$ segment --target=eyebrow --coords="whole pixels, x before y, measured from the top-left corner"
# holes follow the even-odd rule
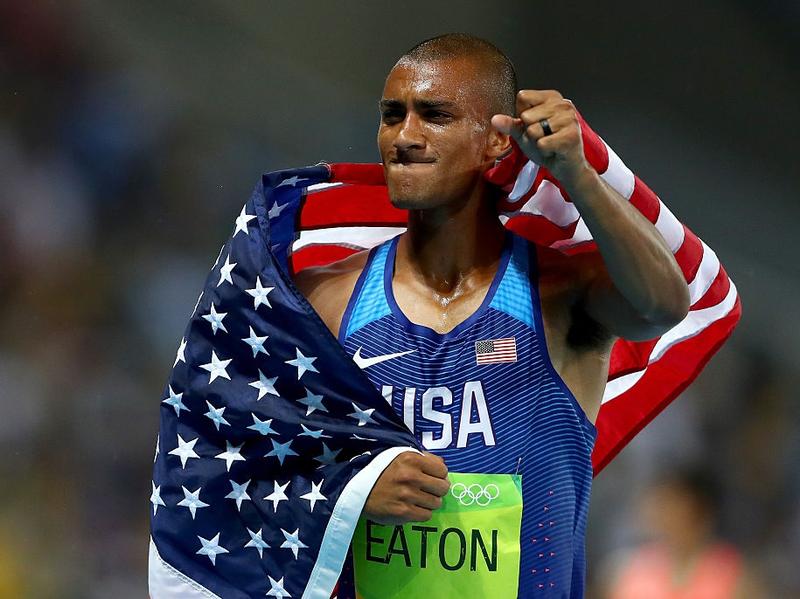
[[[458,105],[453,102],[442,100],[434,100],[418,99],[413,102],[417,109],[455,109]],[[394,109],[404,107],[405,103],[396,99],[382,99],[379,103],[379,109]]]

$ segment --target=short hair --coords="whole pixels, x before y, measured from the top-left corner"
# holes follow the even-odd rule
[[[517,79],[514,67],[510,59],[495,45],[481,38],[466,33],[448,33],[420,42],[406,52],[398,59],[397,64],[406,61],[422,62],[464,57],[474,59],[480,63],[490,78],[486,87],[491,105],[490,107],[494,112],[515,115]]]

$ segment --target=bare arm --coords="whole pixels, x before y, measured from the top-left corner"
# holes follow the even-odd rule
[[[294,283],[299,290],[307,299],[334,336],[338,335],[342,316],[360,273],[366,262],[368,252],[360,252],[344,259],[324,267],[310,267],[294,275]]]
[[[660,335],[683,319],[689,308],[688,287],[669,248],[654,226],[634,207],[607,184],[592,168],[580,177],[564,185],[594,238],[602,256],[606,271],[595,277],[587,289],[585,307],[587,314],[615,335],[634,340],[648,339]]]
[[[674,258],[661,235],[641,213],[607,184],[585,159],[579,122],[574,105],[555,91],[522,90],[517,97],[518,119],[498,114],[492,119],[495,127],[512,135],[529,158],[549,169],[564,187],[593,235],[605,265],[587,285],[582,300],[584,311],[613,335],[635,340],[649,339],[660,335],[684,318],[689,308],[688,287]],[[540,122],[547,118],[552,133],[546,134]]]

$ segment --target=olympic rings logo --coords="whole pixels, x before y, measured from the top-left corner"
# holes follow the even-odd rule
[[[475,504],[482,507],[488,506],[491,502],[499,497],[500,493],[498,485],[491,483],[484,487],[477,483],[474,483],[468,486],[462,483],[456,483],[451,488],[451,495],[464,506],[467,506]]]

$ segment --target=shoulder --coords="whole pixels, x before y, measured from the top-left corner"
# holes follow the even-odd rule
[[[369,253],[367,249],[327,265],[307,268],[294,275],[294,281],[299,290],[307,296],[317,291],[320,286],[325,286],[346,280],[351,277],[358,277],[366,264]]]
[[[595,251],[568,255],[556,250],[536,245],[537,266],[539,274],[540,285],[544,285],[564,292],[579,293],[587,288],[598,276],[602,276],[606,271],[605,266],[599,253]]]
[[[365,250],[328,265],[316,267],[309,267],[294,275],[294,283],[300,291],[306,297],[328,327],[334,334],[338,334],[338,330],[342,315],[345,309],[356,283],[368,260],[369,251]]]

